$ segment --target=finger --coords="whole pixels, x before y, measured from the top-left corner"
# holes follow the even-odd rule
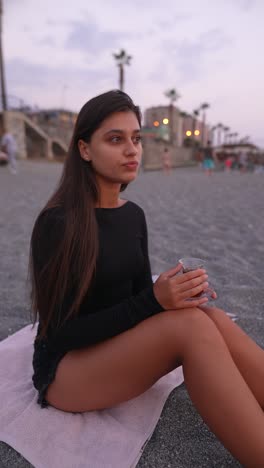
[[[181,293],[191,289],[200,285],[201,284],[202,284],[208,279],[208,275],[203,275],[193,279],[180,284],[180,286],[178,286],[178,290],[180,294]]]
[[[212,299],[217,299],[217,293],[210,287],[209,287],[204,291],[209,295],[210,295]]]
[[[194,297],[198,294],[199,294],[204,291],[204,290],[208,288],[208,282],[205,282],[194,288],[190,289],[186,291],[179,295],[184,299],[192,298]]]
[[[177,278],[177,283],[180,284],[184,283],[185,282],[193,279],[202,275],[206,274],[206,270],[202,269],[198,269],[187,273],[184,273],[178,277]],[[176,282],[176,277],[175,280]]]
[[[202,297],[204,298],[197,299],[187,300],[183,302],[183,304],[182,308],[186,308],[199,307],[202,305],[204,305],[208,302],[208,298],[206,297]]]
[[[180,262],[177,266],[163,273],[165,277],[171,278],[172,277],[175,275],[180,272],[183,267],[183,266]]]

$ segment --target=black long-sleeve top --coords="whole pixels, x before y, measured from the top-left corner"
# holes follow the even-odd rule
[[[48,333],[47,337],[40,340],[35,340],[34,348],[33,366],[34,370],[33,381],[35,386],[39,390],[49,383],[54,376],[58,362],[67,351],[91,345],[117,335],[131,328],[151,316],[164,310],[154,296],[148,249],[147,230],[144,212],[140,207],[131,201],[127,201],[123,206],[116,208],[96,208],[95,212],[98,225],[99,241],[99,253],[97,261],[95,278],[80,307],[77,317],[69,319],[54,333]],[[32,249],[34,268],[42,268],[48,261],[59,244],[65,223],[65,219],[61,210],[53,209],[42,215],[39,220],[39,238],[33,238]],[[74,294],[74,290],[67,292],[61,308],[63,316],[67,314]],[[41,328],[41,322],[38,328],[38,334]]]

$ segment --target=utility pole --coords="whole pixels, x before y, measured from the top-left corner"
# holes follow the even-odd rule
[[[6,90],[5,85],[5,79],[4,68],[3,57],[2,38],[2,27],[3,7],[3,2],[4,1],[0,0],[0,70],[1,88],[2,108],[3,112],[7,110]]]

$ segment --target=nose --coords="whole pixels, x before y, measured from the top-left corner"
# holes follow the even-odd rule
[[[138,151],[136,146],[135,145],[132,141],[129,141],[125,147],[124,152],[125,155],[128,156],[134,156],[136,155]]]

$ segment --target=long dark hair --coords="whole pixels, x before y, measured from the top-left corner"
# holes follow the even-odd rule
[[[65,162],[62,175],[56,190],[40,213],[36,221],[32,232],[30,258],[31,298],[33,325],[36,323],[38,316],[41,321],[41,331],[39,338],[45,336],[50,325],[58,327],[63,321],[77,314],[81,303],[91,284],[95,271],[98,252],[98,230],[94,207],[100,196],[93,167],[89,162],[83,160],[79,153],[78,142],[81,139],[89,143],[93,134],[107,117],[116,112],[130,111],[134,112],[141,127],[141,115],[139,107],[135,106],[131,98],[123,92],[118,90],[113,90],[100,95],[90,100],[83,106],[78,115],[68,153]],[[41,271],[36,268],[32,248],[33,244],[40,237],[39,218],[48,210],[59,207],[63,209],[65,216],[65,225],[57,251]],[[62,304],[64,298],[70,287],[69,271],[74,271],[74,282],[76,286],[76,293],[66,317],[61,318],[58,304]],[[126,190],[127,185],[122,184],[120,191]]]

